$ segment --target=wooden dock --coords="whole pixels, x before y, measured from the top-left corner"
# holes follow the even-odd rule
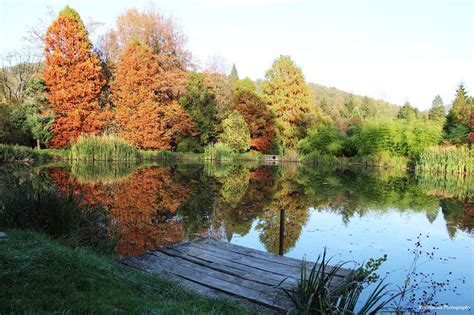
[[[149,273],[157,273],[166,277],[200,293],[213,297],[220,296],[242,299],[275,311],[286,311],[292,307],[291,301],[282,288],[292,291],[296,291],[298,280],[300,276],[301,260],[276,255],[220,241],[209,239],[204,239],[180,244],[170,247],[150,251],[143,256],[122,258],[122,263]],[[340,269],[331,286],[337,285],[351,271],[347,269]],[[308,269],[315,265],[308,261]]]

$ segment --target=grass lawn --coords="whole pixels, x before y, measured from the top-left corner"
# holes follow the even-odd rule
[[[186,290],[179,286],[159,278],[122,266],[112,257],[103,256],[89,249],[69,247],[42,234],[29,231],[0,229],[8,234],[8,238],[0,239],[0,314],[15,312],[16,313],[32,312],[36,313],[55,312],[90,313],[127,313],[194,314],[249,314],[255,311],[229,301],[210,299]]]

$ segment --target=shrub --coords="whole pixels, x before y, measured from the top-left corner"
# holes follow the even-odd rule
[[[36,151],[31,148],[23,146],[13,145],[0,144],[0,161],[8,162],[9,161],[25,161],[29,160],[31,161],[40,159],[41,155]]]
[[[183,139],[178,143],[178,144],[176,148],[176,152],[189,152],[200,153],[204,151],[202,146],[199,144],[199,140],[197,138],[193,137],[188,137]]]
[[[224,143],[233,151],[239,153],[247,151],[250,147],[251,142],[249,129],[245,121],[241,115],[236,111],[234,111],[222,123],[223,127],[223,132],[220,136],[220,140]]]
[[[218,142],[220,143],[212,144],[211,144],[207,146],[204,154],[205,155],[205,159],[212,160],[222,161],[231,160],[233,155],[233,153],[231,149],[227,144]]]
[[[134,147],[125,141],[112,135],[108,135],[98,136],[93,135],[89,136],[81,136],[75,141],[71,147],[70,158],[74,160],[106,161],[130,160],[132,161],[137,160],[138,154]]]

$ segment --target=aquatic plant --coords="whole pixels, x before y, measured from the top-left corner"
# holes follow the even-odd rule
[[[420,154],[416,166],[416,172],[424,172],[446,174],[474,174],[474,148],[467,146],[436,146],[427,148]]]
[[[70,159],[75,160],[106,161],[133,161],[137,160],[138,156],[137,152],[133,146],[124,140],[112,135],[105,135],[101,136],[91,135],[89,136],[81,136],[71,145]]]

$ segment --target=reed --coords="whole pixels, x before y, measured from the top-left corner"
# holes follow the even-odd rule
[[[422,152],[419,157],[416,166],[416,170],[418,173],[423,172],[452,175],[474,174],[474,150],[468,146],[435,146],[433,147],[429,147]]]
[[[102,161],[134,161],[138,159],[138,153],[132,145],[123,140],[112,135],[97,136],[93,135],[91,136],[81,136],[71,145],[70,159],[75,160]]]
[[[424,172],[419,172],[417,175],[418,184],[423,191],[428,194],[443,198],[454,198],[462,200],[466,198],[470,199],[474,198],[474,175],[459,176]]]

